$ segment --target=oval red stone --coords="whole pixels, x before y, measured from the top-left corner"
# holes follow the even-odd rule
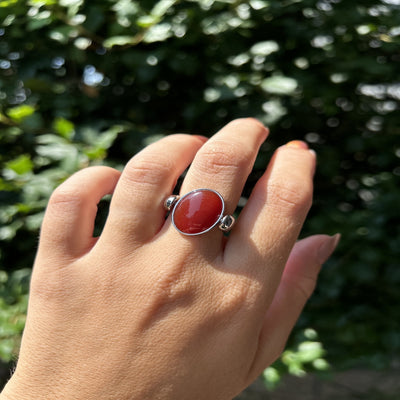
[[[172,216],[175,227],[184,234],[193,235],[205,232],[214,226],[220,219],[224,210],[224,204],[221,196],[217,193],[208,189],[200,189],[191,192],[181,198],[175,207]]]

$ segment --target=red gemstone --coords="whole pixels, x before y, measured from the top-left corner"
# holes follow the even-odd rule
[[[224,210],[224,204],[222,198],[218,193],[208,189],[200,189],[189,193],[180,199],[176,206],[173,213],[173,221],[177,229],[183,233],[191,235],[202,233],[213,227],[220,219]]]

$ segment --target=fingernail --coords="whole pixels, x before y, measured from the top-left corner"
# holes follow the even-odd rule
[[[317,153],[314,151],[316,150],[310,149],[309,148],[309,152],[316,158],[317,158]]]
[[[309,149],[309,148],[306,142],[298,140],[294,140],[287,143],[286,146],[291,147],[305,149]]]
[[[203,142],[205,143],[206,142],[210,139],[209,138],[205,136],[199,135],[192,135],[197,138]]]
[[[341,238],[341,233],[340,235],[339,233],[332,236],[328,237],[326,241],[322,243],[318,250],[318,260],[321,264],[325,263],[332,254],[336,248]]]

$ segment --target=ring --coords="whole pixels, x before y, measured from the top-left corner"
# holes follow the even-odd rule
[[[235,220],[233,216],[229,215],[224,215],[225,205],[223,198],[217,191],[209,189],[197,189],[188,193],[181,197],[174,195],[169,196],[164,202],[164,208],[172,213],[172,225],[182,234],[192,236],[203,234],[209,231],[218,225],[220,230],[227,232],[233,227]]]

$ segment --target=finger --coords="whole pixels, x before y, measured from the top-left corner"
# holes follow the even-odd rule
[[[99,166],[84,169],[74,174],[57,188],[50,198],[46,211],[41,230],[39,251],[44,251],[49,255],[59,256],[71,258],[78,257],[87,252],[93,244],[93,232],[98,203],[102,197],[113,192],[120,176],[120,171],[107,167]]]
[[[315,235],[302,240],[296,243],[291,253],[283,273],[279,286],[272,303],[266,314],[260,336],[259,343],[259,347],[256,359],[253,365],[253,371],[254,379],[264,369],[279,357],[285,346],[287,339],[308,299],[313,293],[322,264],[326,261],[336,248],[340,239],[340,235],[331,236],[323,235]]]
[[[268,130],[257,120],[250,118],[234,120],[224,127],[209,140],[196,155],[182,185],[181,193],[183,194],[198,188],[208,188],[216,190],[222,194],[229,212],[233,212],[239,199],[245,182],[252,168],[260,146],[265,140],[268,134]]]
[[[260,146],[264,141],[268,134],[268,130],[258,121],[251,118],[239,119],[228,124],[212,137],[198,152],[186,176],[181,189],[181,195],[195,189],[204,188],[212,189],[217,191],[223,196],[225,203],[225,213],[230,214],[235,210],[246,180],[252,168]],[[222,233],[215,230],[206,235],[198,236],[219,246],[220,241],[214,240],[218,234],[222,239]]]
[[[275,153],[265,173],[257,183],[233,230],[228,242],[225,253],[227,262],[236,264],[246,260],[247,273],[254,273],[270,286],[267,293],[274,293],[287,258],[296,240],[312,202],[313,178],[315,167],[315,153],[309,151],[305,144],[301,147],[290,145],[279,148]],[[253,271],[248,270],[248,265],[253,266]],[[240,249],[240,257],[237,256]]]
[[[165,211],[162,206],[166,197],[171,194],[178,178],[192,161],[196,153],[207,139],[199,136],[177,134],[168,136],[148,146],[129,161],[124,170],[115,191],[110,207],[109,217],[106,223],[100,240],[113,241],[129,241],[133,246],[134,242],[141,244],[153,238],[165,221]]]

